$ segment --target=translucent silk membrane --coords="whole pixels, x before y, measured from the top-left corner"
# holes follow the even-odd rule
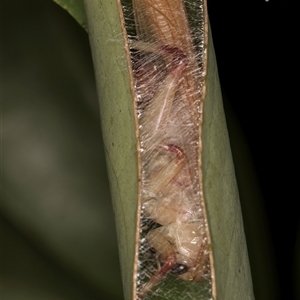
[[[141,196],[138,239],[138,249],[134,291],[135,299],[211,299],[211,283],[210,246],[202,187],[201,156],[201,131],[204,88],[206,49],[205,50],[206,22],[203,1],[167,0],[133,0],[131,4],[127,1],[122,2],[130,50],[132,70],[134,81],[141,165]]]

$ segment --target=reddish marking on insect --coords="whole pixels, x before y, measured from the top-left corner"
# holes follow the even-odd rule
[[[185,68],[187,66],[188,62],[186,55],[184,54],[182,50],[175,46],[167,45],[163,45],[157,48],[159,49],[162,54],[171,55],[173,56],[173,65],[179,65],[183,64]]]
[[[175,153],[178,160],[181,161],[183,158],[184,160],[186,156],[183,149],[180,147],[174,144],[169,144],[162,146],[163,149],[167,151],[169,151]]]

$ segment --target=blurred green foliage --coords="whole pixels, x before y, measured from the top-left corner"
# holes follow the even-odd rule
[[[82,27],[86,28],[87,26],[87,22],[85,14],[84,4],[83,0],[52,0],[68,11]]]
[[[6,1],[3,6],[2,21],[3,30],[2,39],[2,154],[1,235],[1,300],[44,299],[123,299],[122,292],[113,212],[111,206],[102,141],[98,109],[88,37],[71,16],[67,15],[60,7],[51,1],[35,1],[23,0],[18,2]]]

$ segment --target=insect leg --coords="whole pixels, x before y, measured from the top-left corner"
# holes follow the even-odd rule
[[[159,227],[158,230],[153,230],[148,233],[147,239],[150,245],[160,254],[160,258],[164,263],[161,268],[157,270],[157,271],[154,275],[150,277],[149,281],[143,286],[138,294],[139,298],[140,299],[144,298],[147,294],[149,292],[172,270],[176,263],[176,256],[171,244],[159,231]]]

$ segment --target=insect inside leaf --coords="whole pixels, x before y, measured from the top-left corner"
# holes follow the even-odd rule
[[[204,46],[205,32],[205,21],[203,3],[199,1],[193,1],[194,5],[189,1],[177,0],[132,0],[135,29],[134,35],[129,37],[137,103],[142,171],[141,214],[141,225],[139,236],[137,299],[143,299],[152,294],[160,295],[160,291],[166,278],[173,275],[181,280],[195,282],[211,281],[210,269],[208,233],[203,201],[201,162],[201,133],[205,50]],[[191,27],[187,12],[196,16],[196,27]],[[186,295],[180,299],[194,299]],[[129,33],[133,31],[127,27]]]

